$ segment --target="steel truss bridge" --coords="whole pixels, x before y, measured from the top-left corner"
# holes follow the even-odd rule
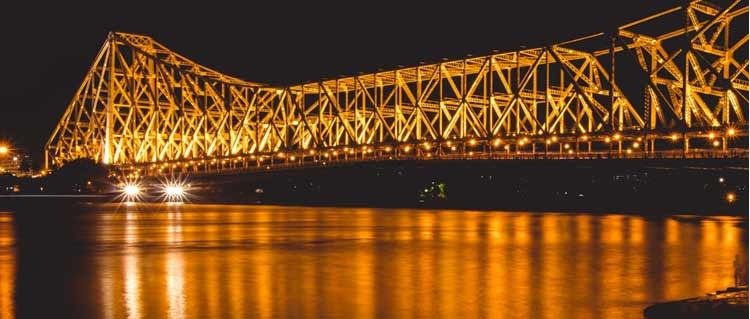
[[[748,110],[748,6],[739,0],[723,8],[704,1],[694,1],[627,24],[614,30],[548,46],[487,55],[278,88],[242,80],[200,65],[146,36],[111,32],[45,146],[46,164],[49,169],[78,158],[88,158],[142,175],[179,172],[206,173],[234,170],[333,164],[354,161],[398,159],[619,158],[747,156]],[[645,84],[638,94],[624,94],[617,74],[635,71]],[[622,62],[627,60],[637,67],[623,71]]]

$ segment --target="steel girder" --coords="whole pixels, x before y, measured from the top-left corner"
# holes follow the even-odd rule
[[[748,9],[737,1],[723,10],[699,1],[659,13],[619,28],[615,34],[600,34],[554,45],[291,86],[273,87],[241,80],[206,68],[172,51],[147,36],[111,32],[46,145],[46,161],[48,168],[81,157],[116,165],[163,162],[336,147],[474,138],[482,139],[559,134],[593,134],[610,132],[673,129],[675,122],[684,128],[746,125],[748,97],[747,31],[742,38],[731,34],[739,24],[731,21],[747,15]],[[634,58],[649,78],[644,105],[635,106],[617,85],[614,64],[606,62],[622,52]],[[685,14],[685,25],[667,33],[648,35],[632,31],[647,23],[660,23],[668,14]],[[612,46],[587,50],[574,48],[580,41],[609,35]],[[675,47],[667,42],[689,37],[689,45]]]

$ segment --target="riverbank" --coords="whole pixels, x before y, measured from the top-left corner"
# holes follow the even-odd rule
[[[599,161],[575,160],[554,162],[529,160],[517,161],[391,161],[345,166],[278,171],[208,175],[188,175],[144,179],[130,182],[141,185],[140,201],[164,201],[164,183],[182,181],[186,192],[185,201],[195,203],[256,204],[311,206],[407,208],[475,210],[536,211],[642,214],[660,216],[679,214],[700,215],[747,216],[748,198],[748,169],[746,160],[617,160]],[[74,167],[41,179],[9,180],[0,190],[0,195],[50,195],[59,194],[82,195],[87,194],[108,195],[113,198],[121,194],[123,181],[113,176],[88,176],[90,170]],[[9,200],[0,198],[0,202],[25,202],[29,200]]]
[[[742,287],[731,287],[724,290],[711,293],[706,296],[662,303],[658,303],[648,307],[644,311],[644,318],[649,319],[657,319],[680,318],[686,319],[721,318],[727,319],[742,318],[748,318],[748,286]]]

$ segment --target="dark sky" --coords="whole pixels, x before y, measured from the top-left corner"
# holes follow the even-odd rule
[[[318,1],[307,1],[304,5],[276,2],[243,1],[244,5],[215,1],[199,1],[200,7],[190,6],[191,1],[168,3],[157,1],[138,5],[131,1],[107,1],[71,5],[65,0],[56,5],[28,4],[15,8],[4,8],[0,22],[3,43],[0,91],[0,137],[28,150],[38,157],[45,142],[76,90],[96,53],[110,30],[150,35],[163,44],[197,62],[222,72],[252,81],[275,84],[290,84],[392,68],[398,65],[414,65],[421,61],[432,62],[444,58],[461,58],[467,54],[482,55],[494,49],[513,50],[520,45],[533,46],[557,42],[613,28],[622,24],[677,5],[678,1],[625,0],[621,1],[521,1],[511,5],[509,1],[446,1],[450,7],[424,1],[420,7],[403,0],[393,3],[375,1],[328,4]]]

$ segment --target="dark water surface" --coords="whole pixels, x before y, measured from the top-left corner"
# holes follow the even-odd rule
[[[538,213],[207,205],[151,205],[121,206],[112,204],[50,208],[46,211],[0,211],[0,318],[55,317],[98,318],[268,318],[283,317],[390,318],[641,318],[643,307],[658,301],[696,296],[733,284],[732,262],[735,254],[747,254],[747,220],[733,217],[694,218],[685,216],[649,218],[639,216]]]

